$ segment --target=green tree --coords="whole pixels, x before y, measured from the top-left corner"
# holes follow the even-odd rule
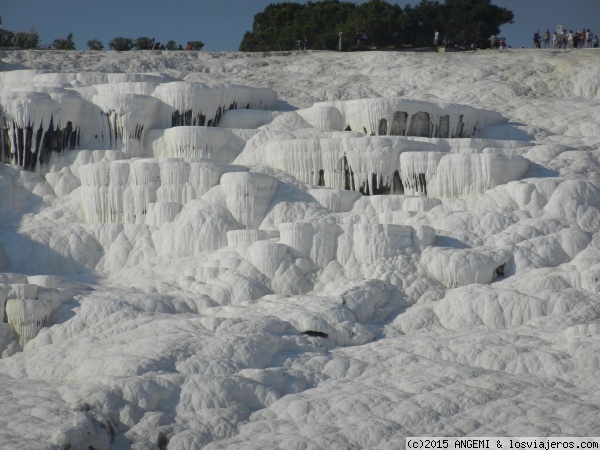
[[[357,11],[359,16],[362,19],[360,29],[366,32],[370,43],[375,46],[382,47],[394,44],[394,34],[402,27],[403,19],[403,13],[401,7],[397,5],[391,5],[382,0],[372,0],[359,6]]]
[[[14,45],[15,36],[14,32],[8,30],[0,29],[0,47],[10,47]]]
[[[62,38],[58,38],[54,40],[52,45],[55,49],[62,50],[75,50],[76,48],[75,44],[73,41],[73,33],[70,33],[66,39]]]
[[[39,43],[40,39],[39,35],[35,29],[31,27],[29,33],[21,32],[15,33],[13,45],[20,48],[25,49],[33,49],[38,48]]]
[[[189,41],[189,45],[190,44],[192,50],[201,51],[205,44],[201,41]]]
[[[148,37],[139,37],[134,41],[133,46],[139,50],[149,50],[153,49],[154,41],[154,40]]]
[[[172,51],[176,50],[177,49],[177,45],[175,41],[171,40],[169,40],[165,46],[166,49]]]
[[[348,48],[356,45],[355,35],[358,29],[362,31],[368,36],[370,45],[384,46],[393,45],[394,38],[402,24],[403,10],[397,5],[392,5],[382,0],[370,0],[362,5],[336,0],[325,0],[318,2],[309,2],[305,5],[290,2],[271,4],[262,12],[255,15],[252,30],[244,35],[240,48],[241,51],[291,50],[297,47],[297,40],[307,40],[310,48],[335,50],[339,47],[340,31],[342,34],[343,47]]]
[[[446,27],[444,25],[446,20],[444,12],[444,7],[438,0],[421,0],[413,9],[409,4],[404,8],[405,18],[402,37],[404,43],[417,47],[429,46],[433,45],[434,34],[436,30],[440,33],[440,41],[447,37]]]
[[[109,40],[109,49],[116,51],[128,51],[132,49],[134,45],[132,39],[123,37],[117,37]]]
[[[444,7],[444,14],[448,18],[444,30],[448,37],[458,43],[481,43],[486,42],[491,35],[497,35],[500,31],[500,26],[506,23],[512,23],[514,18],[513,14],[510,10],[493,5],[490,0],[446,0]]]
[[[89,50],[96,51],[102,51],[104,48],[104,46],[100,40],[96,39],[92,39],[92,40],[87,41],[87,45],[89,49]]]
[[[343,48],[350,49],[357,47],[357,30],[367,37],[366,45],[380,47],[407,45],[418,46],[432,46],[435,29],[439,31],[441,39],[446,38],[459,42],[476,42],[498,33],[500,25],[513,21],[513,14],[509,10],[492,5],[490,0],[447,0],[443,2],[436,0],[422,0],[415,6],[408,5],[403,9],[398,5],[381,0],[369,0],[359,5],[338,0],[325,0],[317,2],[308,1],[305,5],[291,2],[275,3],[269,5],[261,12],[255,15],[251,31],[245,33],[239,47],[240,51],[292,50],[297,47],[296,41],[307,39],[311,49],[338,50],[341,31]]]
[[[0,47],[9,47],[13,46],[28,49],[37,48],[39,44],[40,38],[36,30],[32,27],[28,33],[24,32],[16,32],[0,29]],[[0,26],[2,23],[2,18],[0,15]]]
[[[499,34],[500,26],[506,23],[512,23],[514,16],[510,10],[493,5],[490,0],[446,0],[444,4],[436,0],[421,0],[414,8],[408,5],[404,9],[405,22],[402,31],[403,38],[412,45],[419,46],[428,46],[432,45],[435,31],[438,30],[440,40],[446,39],[459,44],[475,44],[479,46],[489,45],[488,38],[493,34]]]

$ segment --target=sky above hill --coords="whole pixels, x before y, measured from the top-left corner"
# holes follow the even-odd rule
[[[87,40],[100,39],[107,49],[109,40],[119,36],[134,38],[142,36],[153,37],[160,42],[175,41],[185,47],[186,41],[199,40],[205,43],[205,50],[237,50],[245,32],[251,30],[254,16],[274,1],[268,0],[227,0],[213,1],[173,0],[167,2],[156,0],[106,0],[102,2],[83,2],[79,0],[19,0],[17,8],[11,0],[0,0],[0,15],[3,19],[2,28],[14,31],[28,31],[32,26],[40,34],[43,45],[47,46],[55,39],[73,33],[77,49],[87,50]],[[536,30],[555,29],[559,24],[568,29],[590,28],[594,33],[600,33],[600,0],[574,0],[567,2],[563,0],[493,0],[494,4],[512,10],[515,15],[514,23],[502,27],[501,32],[511,47],[531,46],[532,35]],[[392,3],[417,5],[418,0],[391,0]]]
[[[0,142],[0,307],[9,322],[0,321],[0,449],[56,450],[61,449],[131,450],[167,447],[171,450],[358,449],[400,449],[407,436],[600,436],[600,49],[565,51],[524,50],[456,52],[281,52],[248,54],[229,52],[0,51],[0,108],[7,130]],[[201,118],[220,121],[218,127],[171,126]],[[42,140],[17,140],[23,128],[46,131]],[[31,173],[16,165],[32,167],[42,154],[50,161]],[[364,191],[398,194],[365,196],[346,187]]]

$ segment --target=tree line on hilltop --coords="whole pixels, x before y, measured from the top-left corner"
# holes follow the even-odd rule
[[[506,23],[512,23],[514,16],[511,11],[492,4],[490,0],[422,0],[414,7],[409,4],[404,7],[381,0],[370,0],[359,5],[338,0],[325,0],[303,4],[291,2],[274,3],[267,6],[264,11],[255,15],[252,30],[245,33],[239,49],[245,51],[291,50],[298,47],[299,42],[308,42],[309,48],[319,50],[338,50],[340,46],[345,50],[366,47],[421,47],[433,45],[434,32],[438,30],[440,38],[460,44],[475,44],[479,49],[489,44],[488,38],[499,33],[499,27]]]
[[[181,45],[178,46],[175,41],[169,40],[166,44],[158,46],[154,39],[147,37],[139,37],[135,39],[124,37],[115,37],[109,41],[108,45],[109,49],[117,51],[128,51],[133,49],[142,50],[158,49],[173,50],[184,49]],[[32,28],[29,32],[14,32],[0,28],[0,47],[15,47],[23,49],[34,49],[39,48],[40,42],[40,37],[36,30]],[[71,33],[65,38],[56,38],[52,43],[50,48],[61,50],[76,50],[76,45],[73,39],[73,33]],[[90,50],[96,50],[100,51],[104,49],[104,44],[98,39],[87,40],[87,45]],[[201,41],[187,41],[186,49],[193,50],[202,50],[205,44]],[[0,17],[0,26],[2,23],[2,17]]]
[[[438,32],[440,41],[452,42],[461,46],[466,45],[484,48],[489,46],[489,37],[499,33],[501,24],[512,23],[514,16],[510,10],[493,5],[490,0],[421,0],[414,6],[408,4],[404,7],[381,0],[369,0],[361,4],[337,0],[324,0],[303,4],[291,2],[273,3],[254,16],[252,29],[244,34],[238,50],[246,52],[303,49],[308,48],[318,50],[349,50],[365,48],[386,48],[423,47],[433,45],[434,32]],[[160,45],[148,37],[129,38],[116,36],[107,43],[110,50],[120,51],[158,49],[174,50],[183,49],[172,40]],[[14,32],[0,28],[0,47],[39,48],[40,36],[33,28],[28,32]],[[76,50],[72,32],[65,38],[56,38],[50,47],[62,50]],[[104,50],[104,44],[96,38],[86,42],[90,50]],[[205,44],[200,41],[189,41],[185,48],[189,50],[201,50]]]

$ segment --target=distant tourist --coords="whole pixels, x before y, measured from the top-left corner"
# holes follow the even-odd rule
[[[558,35],[556,31],[553,33],[552,42],[552,46],[553,48],[557,48],[558,42]]]
[[[436,30],[435,29],[433,45],[436,46],[438,46],[439,38],[439,32]]]
[[[368,41],[368,37],[365,31],[357,30],[356,34],[355,32],[355,37],[357,41],[356,45],[357,47],[361,47],[365,45]]]
[[[549,48],[550,38],[550,33],[548,29],[544,32],[543,36],[544,48]]]
[[[539,31],[539,30],[535,32],[533,38],[533,48],[541,48],[541,37]]]
[[[574,48],[573,43],[574,45],[574,37],[573,32],[571,29],[570,31],[567,35],[567,44],[569,49],[573,49]]]

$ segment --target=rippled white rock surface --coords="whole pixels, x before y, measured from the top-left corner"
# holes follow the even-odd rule
[[[296,448],[403,449],[405,435],[597,436],[600,432],[600,87],[598,50],[570,52],[518,50],[443,54],[379,52],[351,53],[305,52],[252,54],[193,52],[0,52],[0,301],[7,318],[0,326],[0,444],[1,448],[145,449],[232,449]]]

